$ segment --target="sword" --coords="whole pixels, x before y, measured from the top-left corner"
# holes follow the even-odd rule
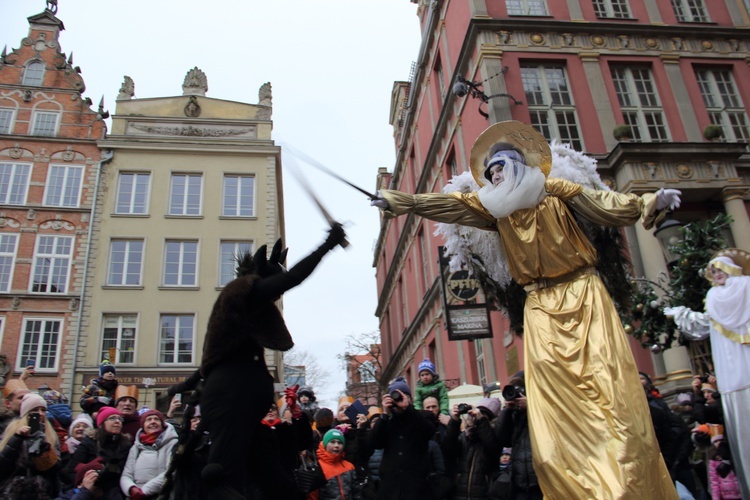
[[[282,147],[288,151],[292,155],[309,164],[315,168],[348,185],[358,191],[366,195],[369,199],[373,200],[378,198],[378,196],[352,183],[309,156],[294,148],[285,143],[281,143]]]
[[[293,161],[288,163],[290,169],[305,192],[310,197],[326,220],[331,227],[338,223],[330,214],[316,195],[309,183],[302,173],[300,169],[297,168],[295,162]],[[343,248],[349,247],[349,242],[345,239],[339,244]]]

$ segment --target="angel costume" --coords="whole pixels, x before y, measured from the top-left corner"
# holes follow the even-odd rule
[[[680,331],[692,340],[710,339],[716,378],[723,408],[726,431],[732,454],[734,471],[739,481],[744,499],[750,499],[750,430],[746,420],[750,414],[750,276],[743,275],[743,269],[729,256],[737,255],[750,263],[750,254],[736,249],[730,249],[721,252],[709,262],[708,268],[715,267],[725,272],[728,276],[724,285],[714,284],[706,296],[706,313],[693,311],[683,306],[665,309],[665,314],[672,315]]]
[[[476,193],[425,194],[413,195],[385,189],[381,195],[388,203],[387,218],[411,212],[432,220],[499,231],[511,275],[528,292],[524,312],[526,385],[534,467],[546,499],[677,498],[676,490],[659,451],[645,397],[630,348],[613,303],[595,269],[597,253],[574,219],[573,212],[598,224],[614,226],[632,225],[640,219],[648,229],[656,220],[656,197],[652,194],[640,196],[586,189],[566,180],[542,177],[539,196],[528,185],[520,187],[527,191],[517,206],[529,205],[501,217],[502,205],[481,189]],[[516,121],[494,124],[477,139],[472,150],[472,170],[479,183],[484,168],[481,158],[477,167],[476,150],[486,160],[498,143],[517,146],[526,165],[516,163],[506,174],[503,183],[515,183],[521,170],[538,164],[545,175],[549,170],[549,158],[533,148],[550,147],[537,131]],[[530,186],[539,182],[533,173],[528,175]]]

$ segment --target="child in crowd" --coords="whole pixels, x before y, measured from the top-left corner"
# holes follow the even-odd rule
[[[732,466],[731,461],[731,455],[728,444],[725,440],[723,435],[719,434],[712,437],[711,442],[715,450],[709,464],[709,475],[711,494],[712,500],[738,500],[742,498],[739,483]]]
[[[423,409],[423,403],[424,399],[430,396],[434,396],[439,400],[440,406],[440,414],[449,415],[449,402],[446,385],[439,378],[435,366],[430,359],[424,359],[418,366],[418,373],[419,379],[417,382],[414,397],[414,407],[419,410]]]
[[[312,387],[308,386],[300,386],[297,392],[298,400],[298,404],[303,413],[307,416],[311,423],[312,421],[313,423],[315,414],[320,407],[316,401],[316,398]]]
[[[346,440],[343,433],[336,429],[332,429],[325,433],[317,451],[317,457],[322,471],[328,482],[321,488],[307,496],[311,500],[325,500],[329,499],[350,500],[359,496],[359,489],[355,467],[352,463],[344,459],[344,447]]]
[[[116,376],[116,367],[108,360],[104,360],[100,366],[99,371],[99,377],[92,380],[90,385],[84,389],[80,402],[81,410],[95,418],[101,408],[109,406],[114,407],[114,398],[118,383]]]

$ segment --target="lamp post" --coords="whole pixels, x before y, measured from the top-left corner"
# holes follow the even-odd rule
[[[481,100],[478,112],[487,119],[489,116],[486,112],[481,109],[481,103],[488,103],[490,99],[497,97],[506,97],[513,102],[515,106],[523,103],[508,93],[501,93],[489,95],[489,96],[485,94],[482,88],[484,82],[466,80],[460,73],[457,77],[452,89],[453,94],[458,97],[463,97],[468,94],[470,97]],[[507,71],[507,67],[506,65],[500,73]]]
[[[156,380],[153,378],[149,377],[146,377],[142,378],[142,384],[143,384],[145,388],[144,394],[145,392],[144,401],[144,406],[148,406],[148,391],[149,387],[155,385]]]
[[[680,256],[670,249],[679,244],[682,240],[682,228],[685,224],[671,217],[673,212],[668,212],[665,219],[659,225],[655,231],[654,235],[660,243],[669,269],[673,266]]]

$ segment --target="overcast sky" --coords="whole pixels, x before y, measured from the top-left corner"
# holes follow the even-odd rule
[[[417,57],[421,35],[415,5],[408,0],[214,0],[209,2],[161,0],[59,0],[58,16],[66,26],[60,38],[62,52],[74,54],[74,65],[80,66],[86,86],[85,95],[97,103],[102,95],[107,109],[114,114],[115,99],[125,74],[135,81],[135,98],[182,95],[182,82],[188,70],[196,66],[207,74],[209,97],[257,104],[259,87],[266,82],[272,82],[274,141],[286,142],[368,190],[374,190],[378,167],[393,169],[395,154],[389,115],[392,82],[408,79],[411,62]],[[342,341],[347,335],[376,330],[379,325],[374,314],[377,302],[372,250],[379,230],[378,214],[366,197],[300,163],[331,214],[345,223],[351,245],[348,250],[335,249],[303,284],[284,295],[285,318],[299,349],[310,352],[332,374],[329,387],[316,389],[324,403],[333,405],[345,384],[345,375],[335,356],[345,351]],[[324,239],[328,225],[287,171],[284,180],[287,243],[290,248],[287,264],[294,264]],[[26,18],[44,11],[44,0],[0,0],[0,44],[16,49],[29,30]]]

